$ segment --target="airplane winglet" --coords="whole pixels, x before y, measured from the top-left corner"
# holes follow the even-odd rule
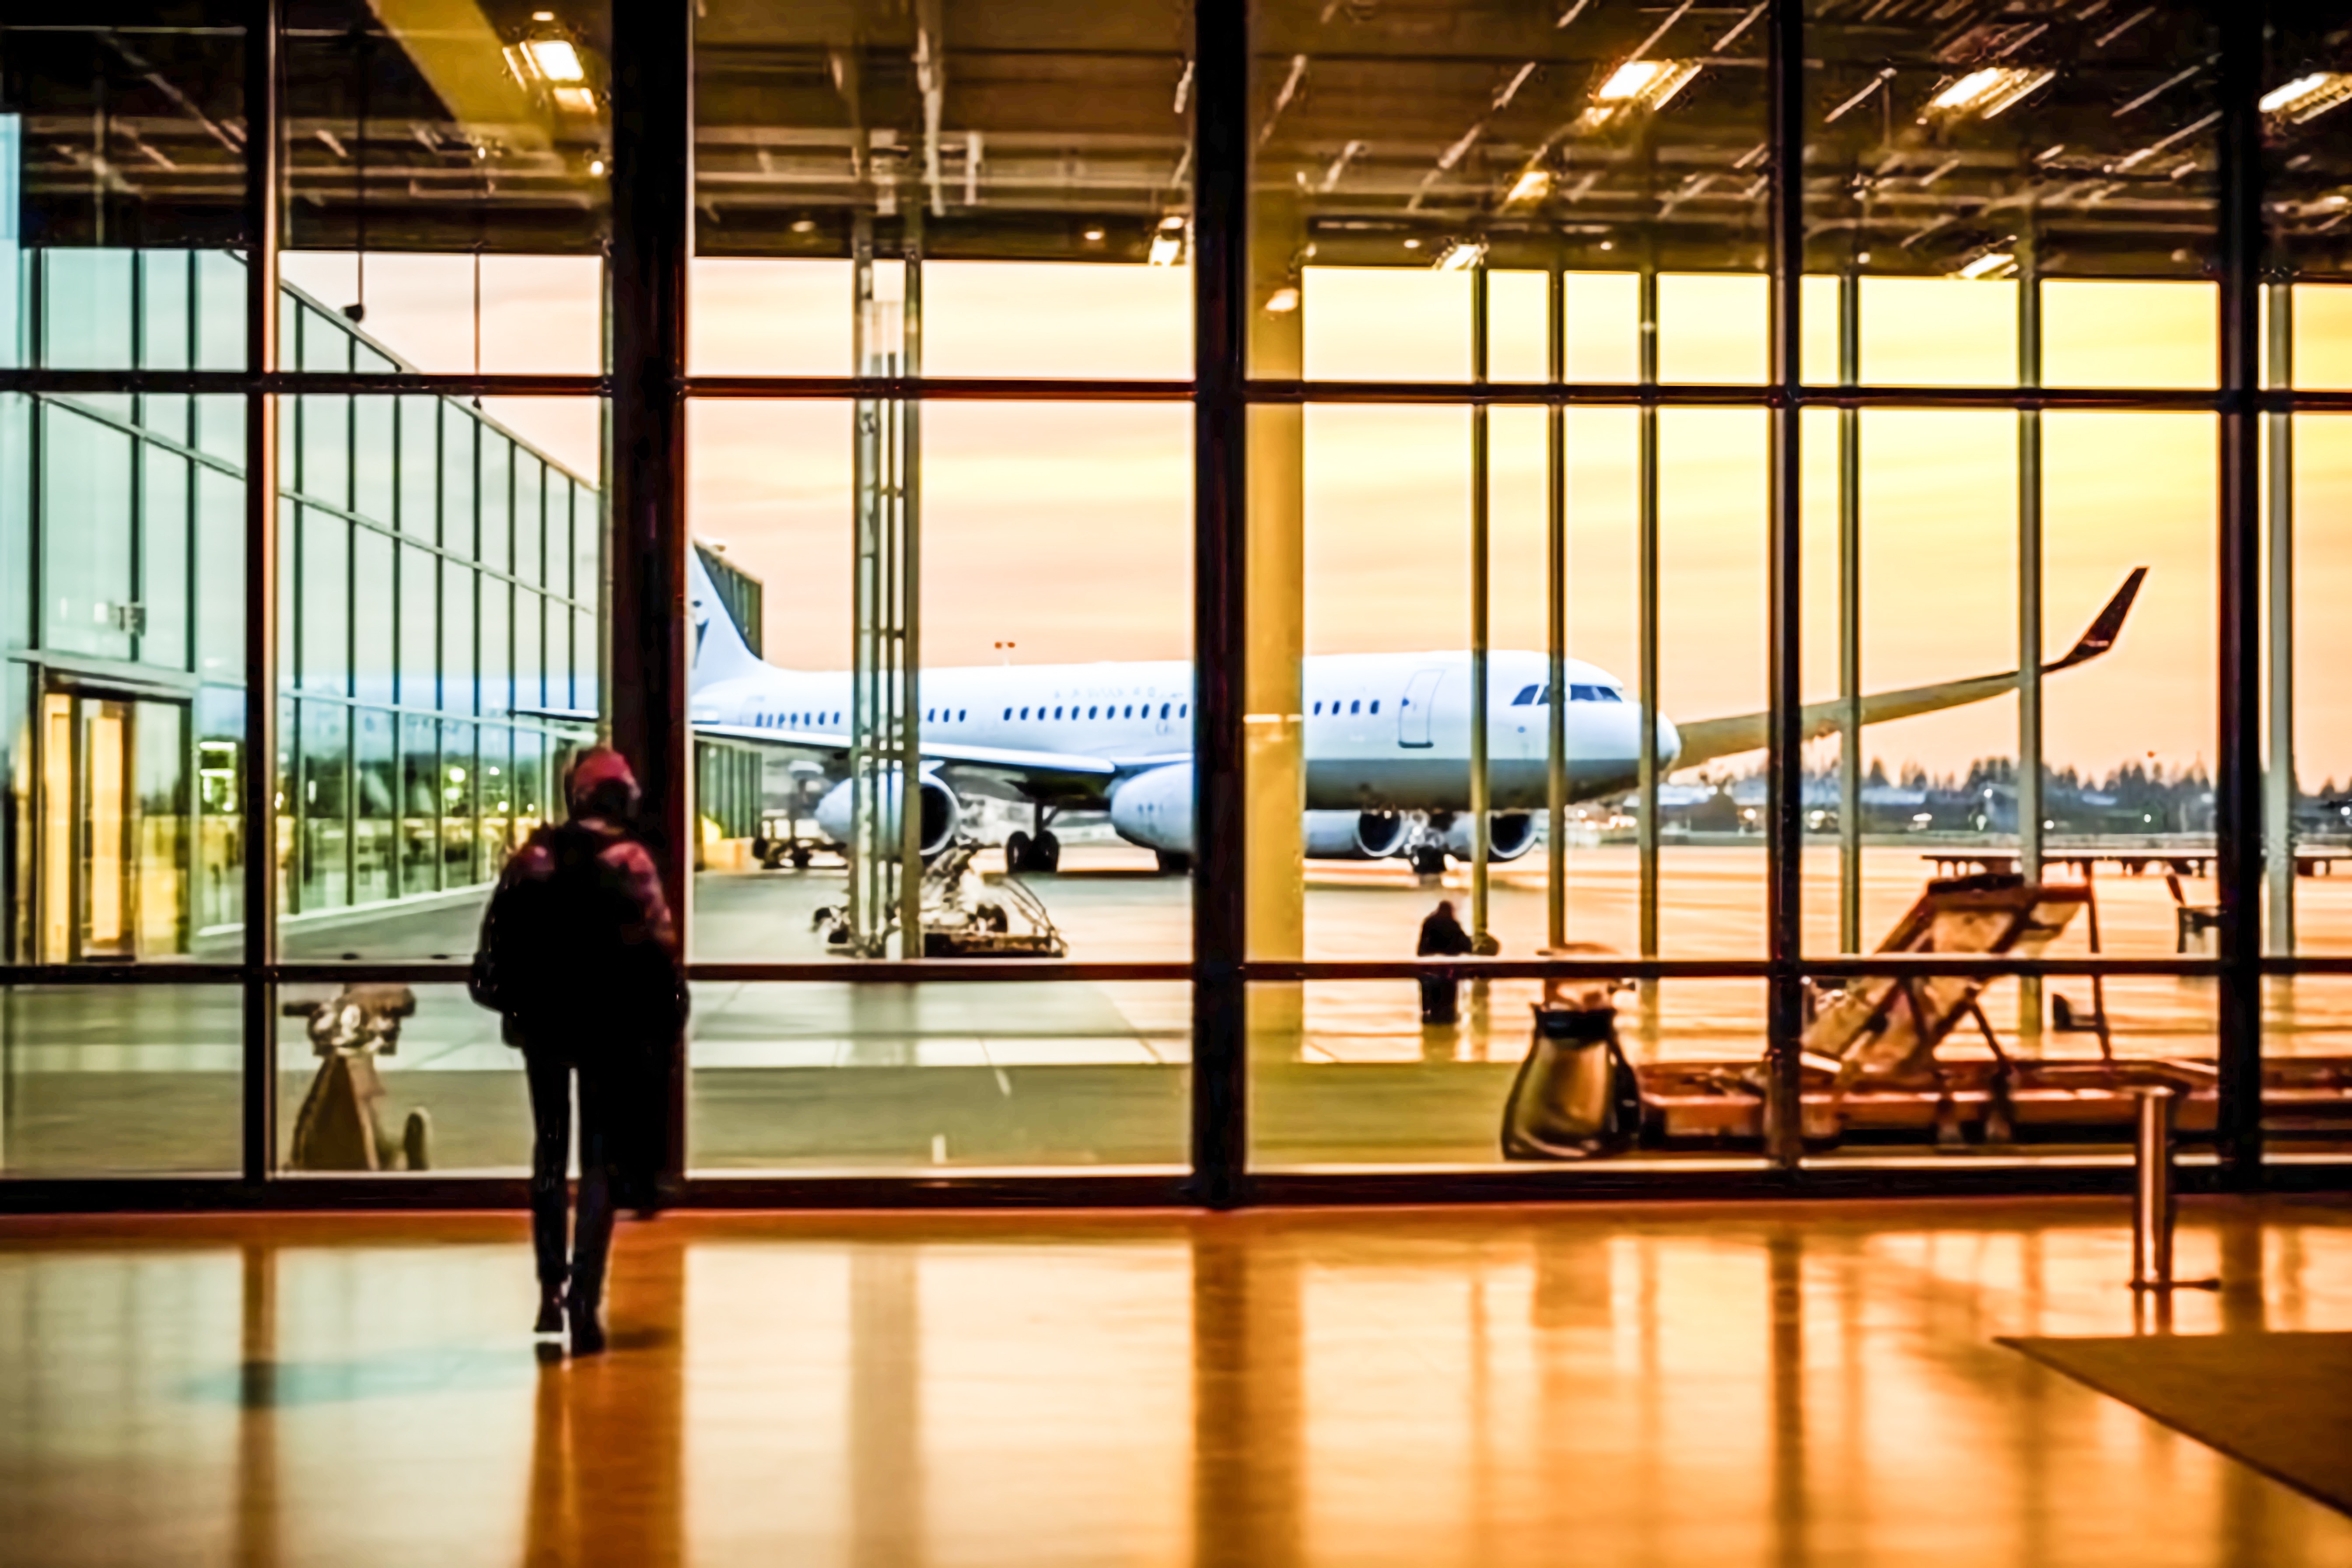
[[[2074,667],[2110,651],[2119,637],[2122,628],[2147,572],[2147,566],[2136,567],[2074,646],[2063,658],[2043,668],[2046,674]]]

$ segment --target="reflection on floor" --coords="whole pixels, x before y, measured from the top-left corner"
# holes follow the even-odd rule
[[[2181,1268],[2228,1282],[2135,1319],[2120,1205],[2070,1203],[1696,1209],[1669,1206],[1218,1216],[690,1216],[623,1228],[608,1355],[575,1364],[533,1358],[528,1249],[519,1221],[439,1215],[0,1222],[0,1507],[11,1563],[580,1563],[1346,1564],[1685,1563],[2303,1565],[2352,1563],[2352,1521],[1992,1341],[1997,1337],[2352,1328],[2352,1211],[2315,1205],[2191,1204],[2183,1225]]]
[[[1189,991],[1181,983],[1068,985],[700,985],[691,1042],[694,1163],[703,1168],[1177,1163],[1184,1157]],[[21,990],[0,1009],[0,1163],[17,1172],[224,1170],[236,1164],[237,996],[227,987]],[[1532,982],[1469,987],[1458,1027],[1423,1029],[1410,982],[1343,982],[1304,987],[1297,1032],[1271,1032],[1259,1042],[1258,1155],[1269,1163],[1491,1161],[1507,1077],[1527,1047]],[[515,1169],[528,1136],[517,1062],[490,1019],[453,987],[425,987],[384,1077],[395,1100],[429,1109],[444,1169]],[[1181,959],[1189,935],[1188,884],[1155,876],[1139,851],[1074,846],[1059,876],[1036,879],[1081,959]],[[696,952],[708,960],[817,957],[808,911],[840,896],[839,870],[704,874],[696,880]],[[1762,855],[1753,848],[1675,847],[1664,858],[1663,924],[1670,954],[1752,957],[1761,950]],[[1623,1036],[1637,1061],[1747,1060],[1761,1047],[1764,987],[1750,981],[1686,981],[1627,1002]],[[1307,900],[1309,952],[1327,957],[1401,956],[1437,892],[1394,866],[1318,865]],[[2136,976],[2109,982],[2106,1005],[2125,1055],[2210,1057],[2213,992],[2201,983]],[[289,935],[291,957],[426,958],[470,953],[478,909],[457,903]],[[2274,1055],[2352,1056],[2352,977],[2272,983],[2267,1047]],[[1631,851],[1604,847],[1570,857],[1571,930],[1580,938],[1628,948],[1635,888]],[[2117,953],[2170,952],[2174,904],[2160,877],[2100,879],[2105,945]],[[1542,872],[1531,858],[1497,872],[1493,922],[1508,953],[1532,952],[1543,929]],[[1866,854],[1864,928],[1889,929],[1932,869],[1915,849],[1885,847]],[[2311,951],[2352,951],[2352,876],[2299,883],[2303,939]],[[1834,858],[1810,854],[1806,897],[1817,950],[1832,941]],[[297,1023],[281,1031],[288,1121],[314,1066]],[[2092,1037],[2045,1032],[2011,1039],[2021,1055],[2092,1056]],[[2019,1023],[2015,984],[1990,992],[1987,1009],[2005,1034]],[[2082,952],[2088,931],[2079,921],[2054,951]],[[2086,982],[2051,987],[2087,1009]]]

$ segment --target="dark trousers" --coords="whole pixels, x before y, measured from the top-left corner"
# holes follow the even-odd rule
[[[620,1139],[613,1088],[604,1072],[580,1068],[581,1181],[567,1273],[567,1175],[571,1139],[572,1064],[556,1050],[532,1047],[524,1051],[535,1134],[530,1191],[533,1237],[539,1279],[543,1290],[553,1289],[568,1279],[574,1299],[593,1308],[600,1300],[614,1223],[615,1190],[622,1179]]]
[[[1458,1021],[1458,979],[1452,973],[1423,973],[1418,978],[1421,994],[1422,1020],[1429,1024],[1451,1024]]]

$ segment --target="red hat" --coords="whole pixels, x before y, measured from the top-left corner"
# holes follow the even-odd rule
[[[622,754],[610,747],[598,746],[580,754],[566,779],[567,798],[575,810],[602,786],[616,784],[624,787],[633,801],[638,793],[638,786],[629,763]]]

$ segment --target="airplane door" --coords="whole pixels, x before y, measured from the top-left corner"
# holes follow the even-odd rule
[[[1408,686],[1399,710],[1399,745],[1409,748],[1427,748],[1433,745],[1432,727],[1435,694],[1445,672],[1441,667],[1416,672]]]

